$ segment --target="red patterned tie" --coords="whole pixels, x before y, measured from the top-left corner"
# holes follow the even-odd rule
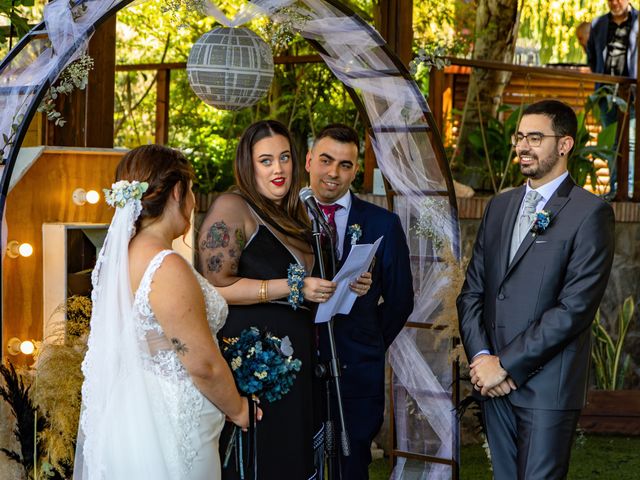
[[[335,233],[336,230],[335,215],[336,211],[343,207],[338,204],[324,205],[319,203],[318,205],[323,212],[327,218],[328,223]]]

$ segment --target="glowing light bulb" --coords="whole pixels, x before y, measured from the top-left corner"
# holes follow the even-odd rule
[[[28,257],[32,255],[33,253],[33,247],[28,243],[22,243],[18,248],[19,254],[23,257]]]
[[[28,340],[27,340],[20,342],[20,347],[19,347],[21,352],[26,355],[32,355],[35,349],[35,346],[33,342]]]
[[[85,203],[95,204],[100,200],[100,195],[97,191],[93,190],[86,191],[85,189],[81,188],[76,188],[72,193],[72,199],[73,203],[79,206],[85,205]]]
[[[13,241],[8,242],[6,252],[8,257],[13,258],[17,258],[20,256],[24,257],[28,257],[32,255],[34,250],[31,244],[27,243],[21,243],[15,240],[11,240]]]
[[[91,204],[96,204],[100,200],[100,196],[98,192],[94,190],[88,190],[86,194],[86,201]]]
[[[12,337],[7,343],[7,350],[10,355],[17,355],[21,353],[27,355],[32,355],[35,350],[35,345],[33,341],[28,340],[22,341],[16,337]]]

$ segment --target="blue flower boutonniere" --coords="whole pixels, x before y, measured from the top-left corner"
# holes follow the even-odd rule
[[[348,227],[347,235],[350,237],[350,241],[351,245],[355,245],[362,235],[362,231],[360,225],[358,224],[354,224]]]
[[[533,233],[538,235],[543,233],[549,226],[552,220],[552,215],[549,211],[541,210],[535,214],[534,221],[530,230]]]

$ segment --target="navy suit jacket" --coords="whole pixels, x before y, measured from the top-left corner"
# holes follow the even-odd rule
[[[541,234],[528,233],[510,264],[509,257],[512,234],[525,192],[525,185],[494,197],[487,206],[480,226],[463,287],[457,301],[461,338],[469,359],[485,348],[499,357],[502,365],[518,386],[508,397],[512,404],[520,407],[541,409],[570,410],[583,408],[588,384],[591,346],[591,325],[605,290],[612,265],[614,249],[614,215],[610,204],[574,184],[568,176],[543,208],[552,214],[551,224]]]
[[[334,319],[334,329],[337,352],[341,365],[341,389],[344,398],[360,398],[384,395],[384,367],[386,350],[403,327],[413,309],[413,289],[408,246],[398,215],[373,204],[359,199],[351,193],[352,202],[346,227],[359,223],[362,233],[359,244],[374,243],[380,236],[384,237],[376,253],[372,275],[373,283],[368,293],[356,300],[349,315],[337,315]],[[320,356],[324,362],[330,357],[326,329],[320,327]],[[345,233],[342,261],[347,258],[351,245],[351,238]]]

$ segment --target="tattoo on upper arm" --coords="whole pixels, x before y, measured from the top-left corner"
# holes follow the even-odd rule
[[[187,346],[181,341],[177,338],[173,337],[171,340],[172,345],[175,352],[181,355],[187,354],[189,350]]]
[[[237,247],[241,253],[242,249],[243,250],[246,245],[246,241],[245,234],[243,229],[239,228],[235,230],[235,238]]]
[[[223,261],[224,256],[222,252],[219,252],[218,254],[210,256],[207,262],[207,267],[208,271],[212,272],[219,273],[222,268],[224,262]]]
[[[229,248],[226,252],[230,259],[230,268],[233,275],[237,274],[239,266],[239,257],[246,244],[245,234],[243,228],[236,228],[233,232],[233,240],[229,228],[224,221],[214,222],[207,232],[206,238],[201,243],[201,249],[208,249]],[[218,251],[217,253],[210,255],[206,261],[206,268],[208,272],[219,273],[224,266],[225,256],[224,252]]]
[[[229,256],[231,260],[230,268],[233,275],[237,275],[239,267],[239,260],[240,260],[239,256],[234,248],[230,248],[228,252]]]
[[[229,231],[228,227],[224,221],[219,221],[221,222],[216,222],[212,225],[207,233],[206,237],[201,244],[202,248],[224,248],[228,246],[230,238]],[[237,230],[236,233],[237,236]]]

